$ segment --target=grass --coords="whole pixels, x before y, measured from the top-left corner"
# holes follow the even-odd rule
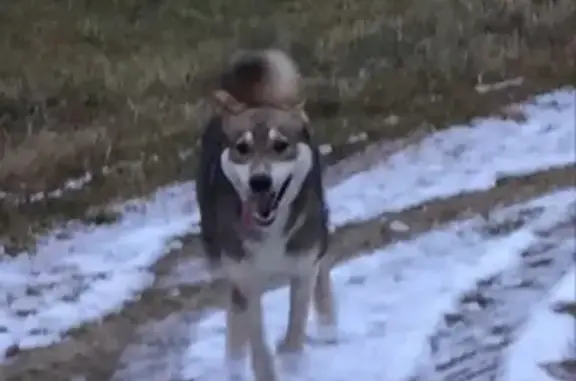
[[[576,83],[576,3],[572,0],[242,0],[235,1],[159,0],[6,0],[0,3],[0,189],[11,196],[0,198],[0,232],[9,246],[18,247],[32,233],[66,218],[83,218],[111,201],[146,194],[165,183],[193,177],[194,154],[199,130],[209,110],[205,97],[220,66],[236,48],[277,46],[291,51],[302,68],[307,83],[309,112],[314,120],[320,140],[345,148],[348,137],[362,130],[371,140],[408,135],[425,122],[428,128],[440,128],[450,121],[461,121],[491,111],[509,100],[472,92],[479,81],[491,82],[521,76],[529,79],[518,93],[523,96],[563,84]],[[90,186],[68,192],[62,198],[37,201],[37,195],[58,190],[70,179],[91,174]],[[392,114],[400,116],[403,123],[387,127],[384,122]]]

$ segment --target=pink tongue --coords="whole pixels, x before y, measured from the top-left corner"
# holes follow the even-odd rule
[[[251,226],[252,222],[252,217],[254,209],[255,206],[253,201],[251,200],[247,200],[249,201],[244,202],[242,206],[242,221],[245,226]]]

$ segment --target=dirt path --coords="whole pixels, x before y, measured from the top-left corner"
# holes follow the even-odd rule
[[[67,381],[77,376],[83,376],[88,381],[109,380],[120,365],[120,356],[128,344],[139,340],[138,330],[148,324],[166,319],[165,324],[170,324],[170,316],[179,312],[188,312],[185,320],[191,324],[197,315],[211,306],[218,306],[221,287],[218,283],[165,287],[166,280],[180,263],[198,255],[200,251],[197,236],[186,237],[183,249],[175,251],[164,257],[154,268],[157,278],[155,285],[143,293],[139,300],[129,303],[121,313],[105,318],[102,322],[89,324],[71,333],[67,340],[48,347],[16,353],[10,361],[0,367],[0,380],[17,381],[46,379]],[[489,191],[473,193],[430,202],[400,213],[383,215],[370,221],[351,225],[341,228],[334,234],[332,250],[337,260],[346,260],[364,251],[429,230],[437,224],[478,214],[484,215],[498,205],[506,205],[526,200],[554,189],[576,185],[576,168],[572,167],[551,170],[530,176],[503,180]],[[390,228],[391,221],[400,221],[411,228],[401,233]],[[178,332],[177,326],[173,332]]]

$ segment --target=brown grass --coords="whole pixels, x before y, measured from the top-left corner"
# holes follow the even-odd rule
[[[576,3],[572,0],[313,0],[164,1],[152,0],[76,0],[5,0],[0,7],[0,189],[28,200],[31,195],[60,188],[67,179],[89,172],[94,176],[90,187],[67,194],[63,199],[17,205],[0,199],[0,230],[8,229],[17,219],[27,226],[48,216],[79,217],[89,208],[116,199],[146,193],[167,182],[190,177],[199,128],[205,116],[206,106],[203,98],[214,74],[234,48],[277,45],[293,52],[308,82],[309,110],[317,125],[319,140],[341,146],[359,129],[367,132],[370,140],[406,135],[424,121],[439,129],[448,121],[462,120],[487,112],[486,96],[472,91],[479,80],[489,82],[523,75],[527,80],[524,95],[566,83],[576,83]],[[383,128],[383,120],[391,114],[407,117],[408,122],[394,128]]]

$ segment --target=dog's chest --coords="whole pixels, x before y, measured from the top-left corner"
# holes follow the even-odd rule
[[[286,248],[287,237],[280,234],[273,234],[275,235],[268,236],[260,240],[244,240],[244,247],[248,257],[248,261],[257,269],[264,272],[274,273],[282,270],[286,265],[288,258]]]
[[[287,253],[287,244],[293,234],[293,230],[284,228],[288,218],[287,213],[281,213],[278,220],[266,233],[258,239],[244,239],[243,245],[247,255],[247,262],[254,270],[264,274],[277,275],[281,274],[292,275],[301,272],[305,267],[309,266],[310,255],[306,252],[300,253]],[[299,225],[298,222],[294,228]]]
[[[257,234],[252,238],[251,234],[246,235],[240,240],[245,256],[240,261],[225,256],[223,265],[226,276],[240,284],[249,284],[253,285],[267,283],[279,276],[297,276],[311,271],[314,267],[314,263],[318,253],[318,247],[315,246],[301,252],[287,252],[287,245],[293,235],[293,229],[285,229],[289,214],[280,212],[273,225]],[[296,223],[294,228],[298,227],[301,223]]]

